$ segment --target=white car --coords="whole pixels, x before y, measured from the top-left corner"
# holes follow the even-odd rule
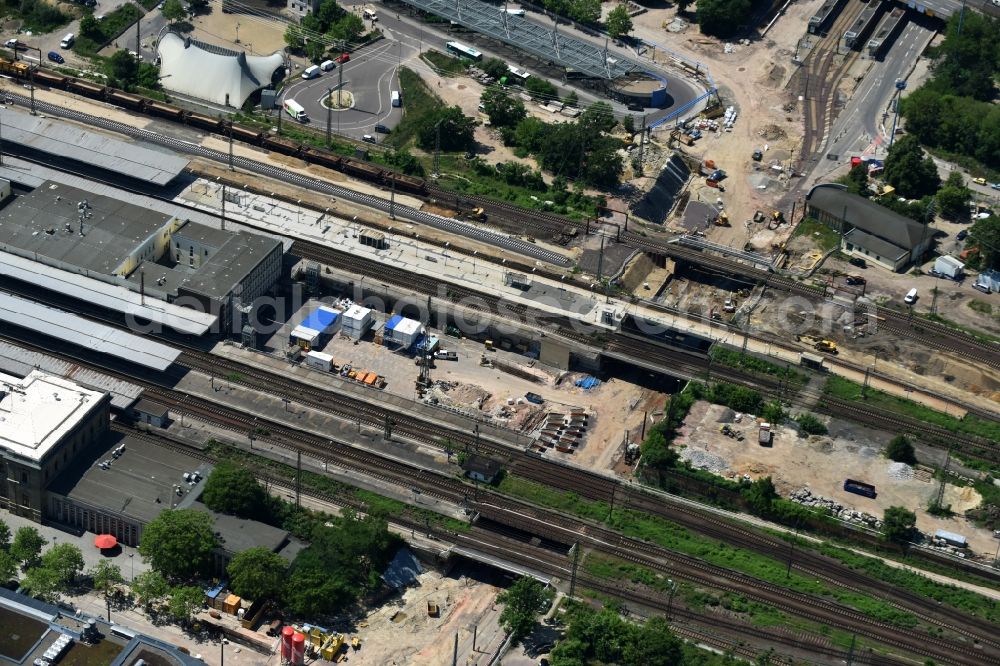
[[[7,40],[4,44],[6,48],[14,48],[18,45],[18,41],[16,38],[12,38]]]

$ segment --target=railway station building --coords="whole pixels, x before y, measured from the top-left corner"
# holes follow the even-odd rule
[[[59,475],[71,467],[80,456],[98,442],[108,429],[111,402],[109,394],[85,388],[67,379],[34,370],[23,378],[0,373],[0,493],[0,503],[12,513],[40,523],[43,517],[45,492]]]
[[[927,227],[863,197],[848,192],[844,185],[827,183],[814,186],[806,196],[806,216],[813,218],[838,231],[841,236],[841,250],[848,255],[856,256],[892,271],[900,271],[923,256],[932,242],[933,234]]]
[[[248,305],[271,289],[280,277],[283,254],[282,242],[263,235],[227,232],[67,185],[46,181],[28,194],[17,197],[0,210],[0,250],[32,262],[121,287],[142,295],[143,299],[157,299],[220,316],[217,333],[228,333],[231,312],[237,304]]]

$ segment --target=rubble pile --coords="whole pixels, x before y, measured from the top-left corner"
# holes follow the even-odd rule
[[[846,507],[834,500],[813,494],[807,487],[789,494],[789,499],[805,506],[826,509],[834,516],[845,521],[855,523],[874,530],[880,530],[882,526],[882,521],[873,515]]]

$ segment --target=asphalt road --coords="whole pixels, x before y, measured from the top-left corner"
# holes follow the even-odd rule
[[[342,75],[343,89],[352,93],[354,97],[354,105],[351,109],[330,112],[332,131],[360,139],[363,134],[374,134],[375,123],[395,127],[401,119],[401,109],[391,107],[390,96],[392,90],[399,90],[397,71],[398,65],[417,55],[416,47],[390,39],[391,29],[383,25],[387,38],[353,52],[350,61],[314,79],[308,80],[299,79],[284,89],[282,99],[294,100],[303,106],[310,118],[313,126],[325,128],[328,110],[321,103],[329,90],[337,90]]]
[[[829,132],[829,138],[820,164],[830,170],[850,161],[852,154],[864,153],[875,156],[883,156],[892,130],[892,115],[885,113],[892,103],[896,92],[895,83],[897,79],[906,79],[916,59],[933,36],[933,31],[929,28],[910,21],[888,51],[883,61],[874,63],[844,109],[833,123]],[[838,155],[838,160],[827,159],[825,155]]]

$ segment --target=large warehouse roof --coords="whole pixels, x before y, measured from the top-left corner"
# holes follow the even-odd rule
[[[189,160],[176,155],[150,149],[88,130],[63,120],[37,117],[15,111],[13,107],[7,106],[3,119],[3,141],[22,145],[49,154],[82,162],[123,175],[158,185],[166,185],[187,167]]]
[[[217,315],[143,296],[125,287],[51,267],[26,258],[0,251],[0,274],[89,303],[130,316],[160,324],[179,332],[200,336],[208,332],[218,319]]]
[[[180,354],[179,350],[130,333],[85,319],[79,316],[5,293],[0,291],[0,321],[58,339],[65,343],[78,346],[121,359],[158,371],[163,371],[170,367]]]
[[[247,56],[244,52],[225,49],[209,44],[181,37],[174,33],[166,33],[157,46],[161,61],[160,68],[162,86],[173,91],[218,104],[239,108],[257,90],[270,85],[274,73],[285,64],[281,53],[275,53],[269,56]]]

